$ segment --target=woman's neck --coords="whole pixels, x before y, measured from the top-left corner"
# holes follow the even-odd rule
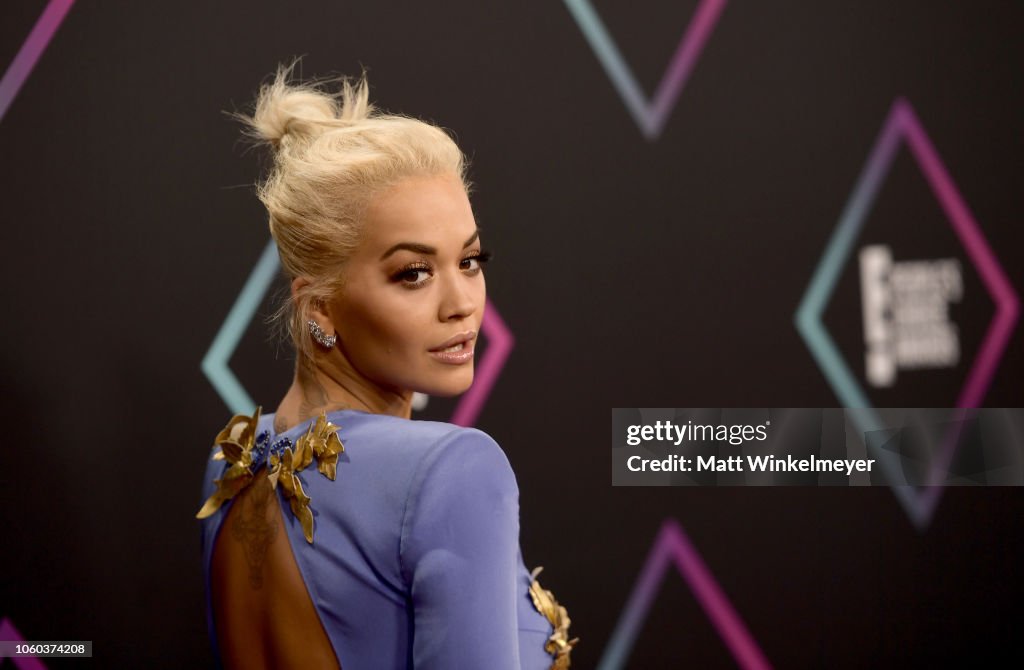
[[[412,391],[390,391],[378,387],[347,365],[338,365],[322,358],[311,361],[300,359],[296,366],[296,373],[292,384],[282,400],[275,414],[274,429],[276,433],[281,433],[323,413],[346,409],[353,409],[376,414],[384,414],[410,419]]]

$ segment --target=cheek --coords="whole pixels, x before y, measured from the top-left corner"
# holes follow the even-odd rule
[[[426,315],[421,301],[403,300],[404,296],[390,292],[367,292],[365,301],[348,305],[343,314],[347,327],[343,327],[343,338],[350,354],[378,365],[392,362],[422,348],[422,324]]]
[[[485,278],[482,273],[473,279],[469,292],[472,297],[472,300],[475,306],[475,312],[474,316],[476,320],[477,329],[479,332],[481,326],[484,313],[486,311],[487,295]]]
[[[485,276],[481,273],[478,278],[478,280],[474,285],[477,291],[477,304],[481,310],[485,307],[486,299],[486,281]]]

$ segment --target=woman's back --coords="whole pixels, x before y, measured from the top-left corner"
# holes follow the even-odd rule
[[[216,621],[216,634],[225,666],[242,668],[337,668],[338,664],[334,651],[307,592],[287,538],[281,509],[264,468],[250,486],[237,495],[223,523],[225,530],[215,541],[210,569],[211,599]]]
[[[270,489],[265,473],[203,523],[204,564],[209,582],[211,630],[226,662],[256,665],[362,668],[549,668],[552,660],[543,647],[553,628],[529,600],[530,579],[518,549],[518,487],[505,455],[494,441],[478,430],[346,410],[327,415],[344,445],[334,482],[310,466],[298,475],[314,515],[314,543],[308,543],[301,524],[279,492]],[[280,435],[273,435],[272,415],[261,418],[256,433],[268,445],[293,444],[309,428],[309,421]],[[224,461],[210,460],[203,493],[210,496],[225,467]]]

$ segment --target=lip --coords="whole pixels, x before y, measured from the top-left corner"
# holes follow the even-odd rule
[[[427,351],[430,355],[440,362],[455,365],[462,365],[472,360],[474,355],[474,347],[476,334],[474,330],[457,334],[440,345]],[[461,348],[453,351],[443,351],[459,344],[463,345]]]

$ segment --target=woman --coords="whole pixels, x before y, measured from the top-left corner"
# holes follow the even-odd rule
[[[446,397],[466,391],[473,379],[473,358],[485,306],[484,253],[469,201],[464,156],[443,130],[415,119],[380,113],[369,104],[366,78],[331,95],[315,84],[289,84],[292,64],[261,89],[253,117],[242,117],[255,137],[274,146],[274,168],[259,190],[292,292],[281,312],[297,352],[296,378],[273,415],[236,416],[217,437],[204,482],[202,526],[210,632],[220,659],[230,667],[459,668],[565,668],[569,662],[568,615],[525,569],[518,544],[518,487],[503,450],[482,431],[443,423],[410,420],[413,391]]]

